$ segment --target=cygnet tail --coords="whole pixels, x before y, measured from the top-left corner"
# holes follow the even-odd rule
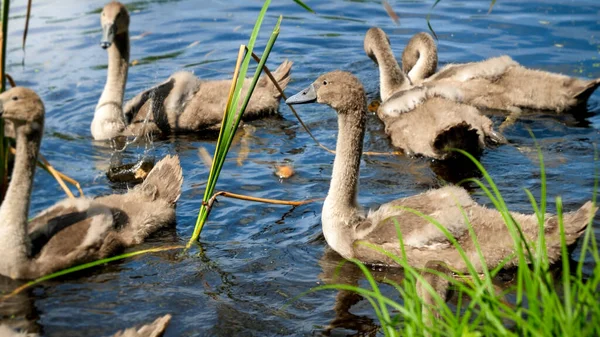
[[[158,318],[153,322],[149,324],[143,326],[138,329],[134,328],[130,328],[126,330],[117,332],[113,337],[158,337],[163,336],[166,329],[171,319],[171,315],[168,314]]]
[[[581,236],[585,231],[589,223],[591,218],[593,218],[599,208],[590,201],[587,201],[581,208],[576,211],[567,213],[563,215],[563,220],[564,228],[565,232],[566,242],[569,245],[575,242],[577,238]],[[555,216],[548,221],[558,221]],[[557,227],[558,229],[558,222]]]
[[[592,94],[600,85],[600,78],[596,79],[588,82],[585,86],[576,93],[574,97],[582,104],[586,103],[589,98]]]
[[[291,69],[293,62],[286,59],[272,74],[274,78],[277,82],[282,91],[286,88],[291,78]],[[278,98],[281,97],[281,94],[269,77],[266,74],[262,76],[258,85],[267,87],[272,92],[274,97]]]
[[[450,157],[461,156],[457,153],[450,150],[452,149],[462,149],[474,155],[477,155],[481,152],[482,148],[478,131],[466,122],[461,122],[439,131],[433,143],[433,150],[439,155],[439,159],[447,159]]]
[[[142,184],[142,190],[147,186],[152,187],[151,190],[155,190],[157,194],[156,198],[165,200],[171,204],[175,204],[181,194],[183,179],[182,170],[179,158],[177,155],[167,155],[157,163],[148,175]]]

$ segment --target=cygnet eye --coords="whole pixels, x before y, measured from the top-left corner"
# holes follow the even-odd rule
[[[323,85],[327,85],[328,83],[325,79],[323,82]]]
[[[12,96],[12,98],[10,98],[14,101],[17,101],[19,99],[18,96]]]

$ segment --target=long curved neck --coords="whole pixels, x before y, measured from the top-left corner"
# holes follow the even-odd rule
[[[344,213],[348,216],[352,215],[359,207],[357,201],[359,170],[364,138],[366,117],[364,111],[352,111],[350,112],[338,112],[338,125],[339,129],[332,175],[329,191],[325,201],[326,205],[336,214]],[[366,109],[364,105],[360,109]]]
[[[108,49],[108,67],[107,80],[101,97],[97,106],[99,107],[104,104],[113,104],[122,107],[125,87],[128,74],[129,50],[129,36],[127,32],[115,36],[114,43]]]
[[[114,42],[108,50],[108,71],[106,84],[95,111],[93,120],[91,124],[91,130],[92,134],[95,139],[110,139],[116,137],[125,129],[126,125],[122,110],[125,86],[128,73],[129,51],[129,38],[128,33],[123,33],[115,36]]]
[[[11,181],[4,201],[0,207],[0,256],[0,274],[9,275],[14,275],[14,269],[20,266],[29,259],[30,243],[27,231],[28,213],[35,169],[41,138],[41,131],[34,131],[27,134],[24,128],[29,126],[22,126],[16,129],[16,151],[15,162]]]
[[[410,83],[405,75],[402,71],[392,52],[391,47],[387,46],[380,46],[381,47],[375,49],[374,52],[379,67],[380,79],[380,92],[381,98],[384,102],[397,91],[409,89]]]
[[[435,73],[437,66],[438,59],[437,56],[437,49],[435,45],[432,41],[420,39],[415,40],[417,41],[411,41],[405,50],[402,58],[403,68],[410,80],[414,83],[419,83]]]

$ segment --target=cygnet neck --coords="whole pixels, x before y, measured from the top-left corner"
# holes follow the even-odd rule
[[[361,97],[361,104],[355,104],[351,111],[338,111],[338,137],[336,147],[336,155],[334,160],[332,176],[329,191],[325,202],[328,206],[333,208],[334,213],[343,212],[348,212],[349,215],[359,208],[357,201],[359,173],[365,131],[366,113],[365,115],[366,103],[365,97]]]
[[[27,229],[29,205],[36,165],[43,129],[43,122],[23,125],[16,127],[16,150],[15,161],[11,180],[4,200],[0,208],[0,254],[2,258],[0,262],[1,274],[8,275],[15,274],[9,270],[24,265],[29,258],[30,244]]]
[[[378,64],[380,76],[380,94],[382,101],[385,101],[396,92],[410,88],[410,82],[401,69],[393,54],[391,47],[386,43],[379,43],[373,52]]]
[[[129,52],[129,36],[128,32],[116,35],[112,44],[108,49],[108,65],[107,80],[101,97],[98,103],[97,109],[106,104],[113,104],[121,108],[123,104],[125,86],[128,74]]]

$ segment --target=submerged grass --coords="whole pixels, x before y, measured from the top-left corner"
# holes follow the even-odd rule
[[[474,162],[482,172],[485,183],[475,179],[469,180],[478,184],[502,215],[514,242],[517,267],[509,272],[513,274],[514,280],[500,289],[493,283],[503,264],[491,270],[486,265],[471,227],[471,236],[479,252],[479,261],[483,266],[483,275],[478,274],[463,253],[463,258],[468,265],[469,273],[454,278],[432,270],[427,271],[449,280],[457,301],[455,310],[428,284],[424,283],[423,289],[433,297],[434,305],[426,304],[417,291],[417,282],[423,282],[423,272],[408,265],[405,258],[380,250],[404,268],[404,278],[400,284],[390,280],[383,281],[396,289],[399,298],[390,298],[383,295],[370,269],[359,261],[351,261],[359,266],[368,282],[370,289],[344,284],[331,284],[315,288],[311,291],[329,289],[353,291],[365,297],[373,307],[385,336],[415,335],[438,336],[583,336],[600,335],[600,295],[597,290],[600,286],[600,256],[591,220],[582,238],[581,253],[571,261],[565,237],[561,197],[557,197],[555,201],[560,231],[561,259],[554,267],[550,264],[543,235],[532,245],[525,241],[519,225],[511,216],[495,183],[480,163],[468,153],[460,151]],[[540,165],[541,187],[540,201],[536,200],[531,191],[525,189],[539,222],[539,229],[543,234],[547,201],[546,192],[546,178],[541,150],[538,148]],[[450,233],[440,224],[415,210],[409,210],[436,225],[458,249],[462,251]],[[595,205],[598,183],[597,168],[592,200]],[[586,262],[595,266],[587,276],[583,267]]]

